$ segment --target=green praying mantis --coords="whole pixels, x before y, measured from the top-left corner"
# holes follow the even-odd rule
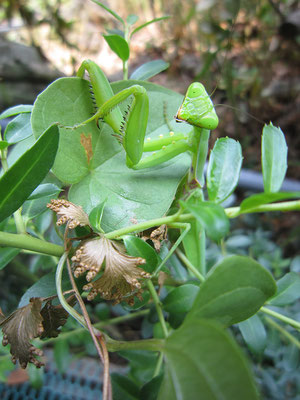
[[[200,138],[204,130],[214,130],[218,124],[218,118],[212,102],[203,85],[197,82],[190,85],[175,118],[177,122],[188,122],[193,128],[189,134],[169,132],[167,136],[160,135],[158,139],[145,138],[149,109],[149,102],[147,93],[145,88],[139,85],[134,85],[121,91],[115,95],[105,75],[99,66],[91,60],[84,60],[77,73],[78,77],[83,78],[86,71],[89,76],[97,111],[92,117],[70,128],[77,128],[94,120],[98,122],[103,121],[113,129],[117,138],[122,144],[126,153],[126,163],[127,167],[137,170],[152,167],[167,161],[182,153],[189,151],[197,155]],[[132,101],[125,116],[121,111],[118,105],[132,96]],[[142,159],[143,152],[154,152],[147,157]]]

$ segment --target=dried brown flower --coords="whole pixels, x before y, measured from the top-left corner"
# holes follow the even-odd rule
[[[87,271],[86,279],[89,282],[99,273],[105,261],[105,269],[101,277],[94,281],[84,286],[84,290],[90,290],[87,299],[92,301],[99,293],[105,300],[114,300],[116,304],[122,300],[126,301],[131,305],[134,300],[134,296],[141,297],[141,284],[138,279],[146,278],[150,278],[150,274],[137,266],[145,263],[144,258],[128,256],[125,252],[124,246],[116,242],[101,236],[101,237],[83,242],[76,251],[74,256],[72,257],[74,274],[76,278]]]
[[[50,203],[47,204],[47,207],[56,212],[58,216],[62,216],[57,220],[57,225],[59,226],[69,221],[69,229],[73,229],[80,225],[81,226],[90,226],[88,215],[84,211],[81,206],[76,205],[72,203],[67,200],[61,199],[52,199]]]

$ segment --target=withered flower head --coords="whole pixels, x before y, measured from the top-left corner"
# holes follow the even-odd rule
[[[56,212],[58,216],[62,216],[57,220],[57,225],[59,226],[69,221],[69,229],[73,229],[80,225],[81,226],[90,226],[88,215],[84,211],[81,206],[76,205],[66,200],[62,199],[52,199],[50,203],[46,206],[55,212]]]
[[[117,303],[123,300],[132,304],[134,300],[133,296],[140,296],[142,291],[139,279],[146,278],[150,278],[150,274],[137,266],[145,263],[144,258],[128,256],[125,252],[124,246],[114,241],[108,239],[103,236],[99,238],[83,242],[76,251],[75,256],[72,257],[75,278],[88,271],[86,278],[89,283],[94,278],[101,269],[105,260],[105,269],[101,277],[94,281],[84,286],[84,290],[90,290],[87,299],[91,300],[99,294],[106,300],[113,300]]]

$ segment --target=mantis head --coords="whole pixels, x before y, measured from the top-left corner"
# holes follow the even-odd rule
[[[177,122],[181,122],[184,121],[192,125],[210,130],[215,129],[218,125],[219,120],[215,110],[212,102],[203,85],[199,82],[195,82],[190,85],[186,93],[184,100],[175,117]]]

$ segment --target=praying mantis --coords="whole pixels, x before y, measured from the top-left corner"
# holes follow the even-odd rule
[[[204,130],[214,130],[218,124],[218,118],[214,106],[203,85],[197,82],[190,85],[175,118],[177,122],[188,122],[193,128],[189,134],[170,132],[168,136],[162,136],[157,139],[145,138],[149,109],[149,101],[145,88],[139,85],[134,85],[114,95],[111,87],[105,75],[99,66],[91,60],[84,60],[77,73],[78,77],[83,78],[86,71],[89,76],[92,90],[97,109],[96,113],[90,118],[70,128],[77,128],[94,120],[98,122],[103,121],[112,128],[117,138],[122,144],[126,153],[126,166],[136,170],[153,167],[167,161],[182,153],[190,151],[197,156],[200,138]],[[120,110],[119,105],[130,97],[132,97],[132,101],[125,116]],[[141,159],[144,152],[154,152],[149,156]]]

